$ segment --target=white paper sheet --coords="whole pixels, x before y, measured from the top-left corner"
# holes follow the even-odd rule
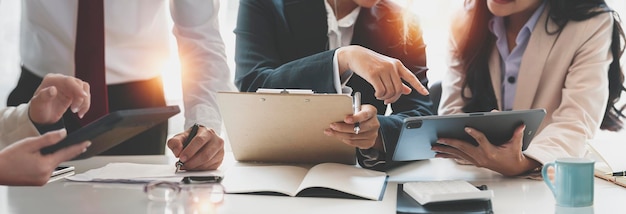
[[[86,182],[103,182],[126,183],[143,183],[157,180],[177,182],[181,181],[183,177],[190,176],[198,176],[219,175],[223,174],[218,170],[206,171],[200,171],[186,172],[186,171],[175,173],[175,166],[171,165],[157,164],[116,163],[110,163],[103,167],[89,170],[83,173],[77,174],[73,176],[67,177],[68,180]]]
[[[599,161],[605,162],[611,170],[615,172],[622,171],[626,171],[626,155],[623,154],[626,152],[626,144],[623,140],[626,135],[620,132],[616,133],[612,132],[610,133],[604,133],[598,137],[588,143],[591,152],[595,152],[600,159]]]

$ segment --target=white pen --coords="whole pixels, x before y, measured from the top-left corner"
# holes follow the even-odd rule
[[[361,93],[359,92],[355,92],[354,95],[354,101],[353,105],[354,109],[354,114],[357,114],[361,109]],[[359,134],[360,130],[360,122],[356,122],[354,125],[354,132],[355,134]]]

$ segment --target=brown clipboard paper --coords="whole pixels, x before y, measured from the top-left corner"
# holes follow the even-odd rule
[[[356,161],[356,149],[333,137],[325,136],[324,131],[331,123],[344,121],[345,116],[353,114],[352,103],[352,97],[346,94],[308,94],[286,93],[223,92],[217,94],[218,105],[224,121],[232,151],[236,160],[242,162],[293,163],[300,163],[313,164],[329,162],[355,165]]]

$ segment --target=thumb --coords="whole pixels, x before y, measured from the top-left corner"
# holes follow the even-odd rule
[[[66,161],[67,161],[77,156],[86,151],[87,147],[91,145],[91,141],[85,141],[85,142],[67,147],[59,150],[54,153],[49,155],[57,162],[55,163],[60,163]]]
[[[517,127],[510,141],[511,142],[513,143],[513,146],[521,148],[523,140],[525,130],[526,126],[524,125],[519,125],[521,126]]]
[[[182,151],[183,148],[182,143],[187,137],[188,136],[186,132],[184,132],[179,134],[178,134],[173,137],[167,141],[167,145],[175,156],[178,157]]]
[[[60,129],[55,131],[51,131],[42,135],[43,136],[35,137],[35,143],[36,141],[39,148],[36,149],[40,149],[47,146],[53,145],[57,143],[67,136],[67,131],[64,129]]]
[[[56,116],[49,115],[50,109],[54,100],[57,99],[58,91],[56,87],[52,86],[51,87],[47,87],[35,93],[30,102],[29,113],[30,118],[32,122],[39,124],[47,124],[53,122],[50,120],[54,120]],[[55,121],[59,119],[57,117]]]
[[[377,109],[373,106],[368,104],[361,106],[361,111],[357,112],[353,115],[351,116],[347,116],[344,120],[345,123],[350,124],[354,124],[357,122],[362,122],[366,121],[370,119],[375,115],[376,115]]]

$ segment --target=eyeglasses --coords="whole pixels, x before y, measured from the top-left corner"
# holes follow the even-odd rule
[[[149,199],[153,201],[170,202],[178,199],[183,191],[187,193],[181,198],[197,203],[202,203],[219,204],[223,201],[224,195],[224,189],[222,185],[218,183],[200,184],[183,184],[174,182],[162,181],[154,181],[144,185],[144,191]]]

